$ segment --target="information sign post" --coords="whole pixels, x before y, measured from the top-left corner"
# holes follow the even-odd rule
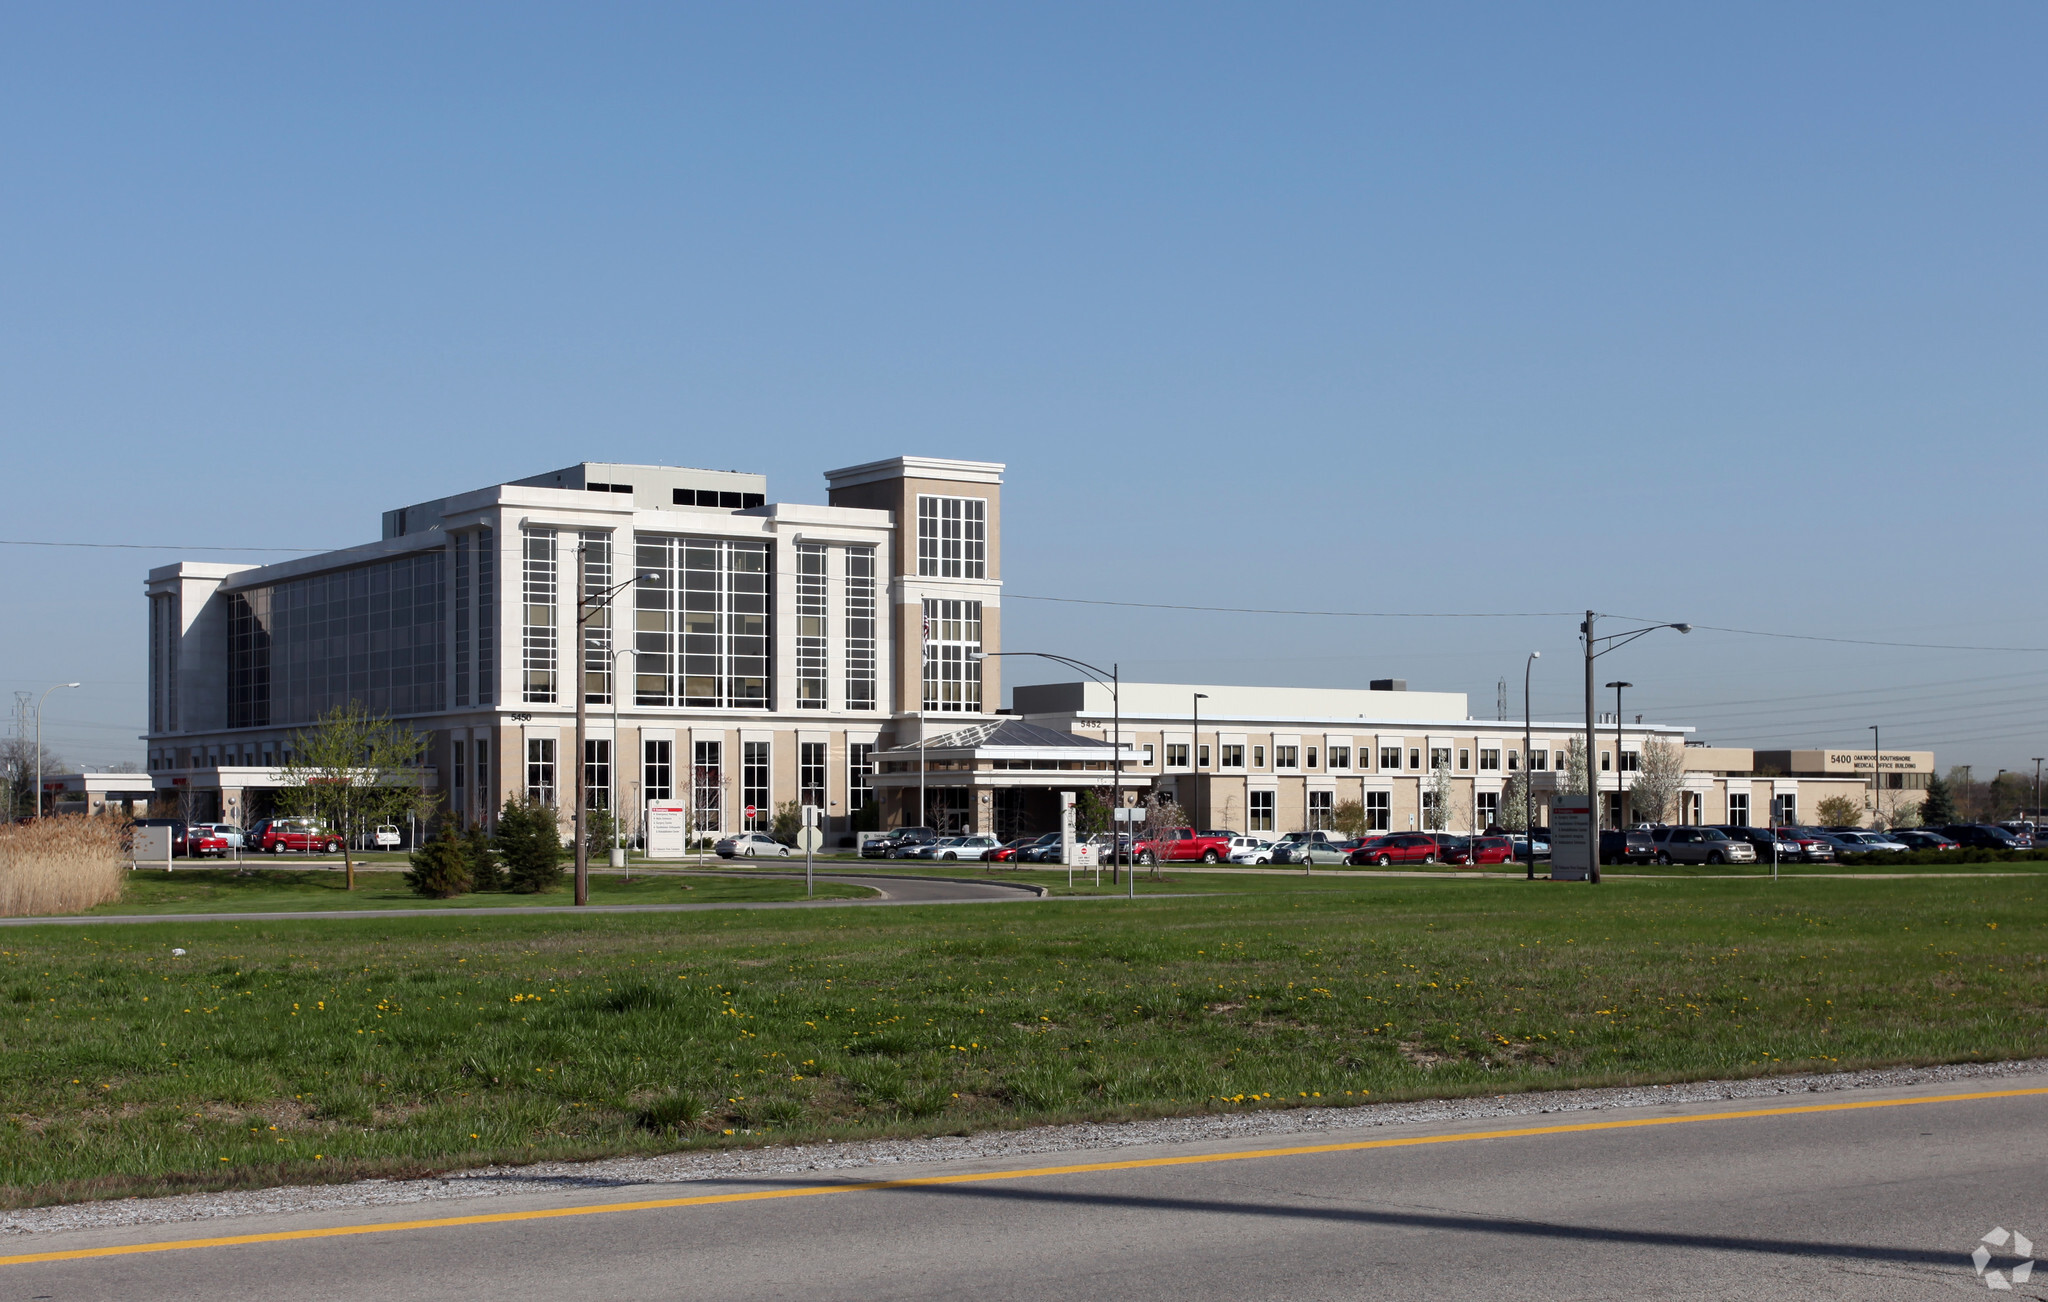
[[[1592,797],[1585,794],[1560,794],[1551,799],[1551,819],[1552,879],[1562,881],[1589,881],[1596,862],[1598,843],[1592,828]]]

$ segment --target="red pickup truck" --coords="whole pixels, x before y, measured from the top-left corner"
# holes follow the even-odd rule
[[[1132,852],[1138,863],[1150,865],[1161,860],[1169,861],[1217,863],[1227,858],[1230,851],[1230,840],[1236,834],[1228,830],[1213,830],[1197,831],[1191,828],[1170,828],[1161,830],[1154,836],[1147,836],[1134,843]]]

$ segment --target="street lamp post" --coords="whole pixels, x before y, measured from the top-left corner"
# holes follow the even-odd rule
[[[1883,785],[1881,759],[1880,729],[1878,725],[1873,725],[1869,728],[1873,733],[1873,764],[1871,794],[1872,822],[1874,829],[1880,830],[1883,822],[1882,797]]]
[[[572,764],[574,784],[574,905],[588,905],[588,862],[586,766],[588,684],[585,643],[587,626],[599,611],[605,610],[618,593],[635,582],[660,582],[661,575],[647,571],[615,584],[593,598],[587,589],[588,542],[579,544],[577,551],[577,584],[578,598],[575,645],[573,651],[575,671],[573,680],[576,706],[576,727]],[[617,685],[615,665],[611,691],[616,717]],[[612,743],[616,762],[616,727]]]
[[[1526,880],[1534,880],[1533,782],[1531,776],[1530,759],[1533,742],[1533,728],[1530,704],[1530,677],[1535,659],[1540,658],[1540,651],[1531,651],[1525,661],[1525,743],[1521,758],[1521,769],[1525,795],[1525,843],[1527,847]]]
[[[1190,749],[1191,794],[1195,807],[1189,813],[1195,826],[1191,830],[1199,833],[1203,823],[1200,813],[1201,800],[1199,730],[1199,700],[1208,699],[1208,694],[1197,692],[1192,696],[1192,727]]]
[[[36,754],[36,781],[34,794],[35,806],[35,818],[39,821],[43,816],[43,751],[41,741],[41,728],[43,709],[49,695],[60,688],[79,688],[81,684],[76,682],[53,685],[45,690],[37,705],[35,746]]]
[[[2032,757],[2037,767],[2035,786],[2034,817],[2037,823],[2041,814],[2041,782],[2043,757]]]
[[[1601,881],[1598,847],[1598,833],[1600,825],[1597,774],[1595,766],[1596,738],[1595,658],[1649,633],[1668,627],[1686,635],[1693,627],[1687,623],[1654,624],[1624,633],[1595,637],[1597,612],[1588,610],[1581,628],[1584,659],[1585,707],[1585,760],[1590,810],[1591,861],[1588,872],[1589,883],[1597,884]],[[1611,644],[1596,650],[1597,643]]]
[[[1625,821],[1624,815],[1626,810],[1625,789],[1622,784],[1622,689],[1635,686],[1630,682],[1615,681],[1604,685],[1615,690],[1617,702],[1616,717],[1616,746],[1613,762],[1617,788],[1616,815],[1617,830]]]
[[[1113,721],[1112,743],[1113,781],[1112,823],[1110,831],[1112,851],[1112,884],[1116,884],[1121,865],[1121,840],[1116,824],[1122,806],[1121,795],[1122,750],[1120,727],[1120,664],[1114,662],[1108,673],[1108,684],[1112,691]],[[983,659],[1010,656],[1022,656],[1047,659],[1092,675],[1101,684],[1104,671],[1096,666],[1059,654],[1029,651],[976,652],[975,659]],[[1135,896],[1135,877],[1133,872],[1127,883],[1131,897]]]

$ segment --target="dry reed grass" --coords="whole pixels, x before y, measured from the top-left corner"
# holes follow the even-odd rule
[[[123,825],[111,819],[80,816],[59,816],[27,824],[0,826],[0,917],[78,913],[119,898],[125,885]]]

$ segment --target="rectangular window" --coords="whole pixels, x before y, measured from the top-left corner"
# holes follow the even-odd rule
[[[1299,747],[1294,745],[1287,745],[1274,747],[1274,764],[1276,768],[1287,769],[1294,769],[1299,767]]]
[[[149,605],[150,633],[150,669],[149,706],[152,732],[179,731],[177,691],[179,652],[182,640],[180,627],[180,598],[173,594],[152,596]]]
[[[771,743],[759,741],[742,741],[741,804],[754,810],[748,821],[749,828],[766,828],[772,820],[773,814],[770,783],[771,763]]]
[[[476,701],[478,705],[489,705],[495,701],[495,556],[492,530],[484,529],[476,534]]]
[[[1312,770],[1318,768],[1318,751],[1316,747],[1306,747],[1306,768]]]
[[[471,631],[471,583],[472,571],[471,552],[472,540],[470,534],[460,533],[453,537],[453,593],[454,705],[464,708],[470,704],[472,664]]]
[[[604,532],[583,532],[580,536],[584,577],[582,602],[584,610],[589,612],[583,635],[583,673],[585,700],[591,704],[610,704],[612,664],[611,652],[613,647],[611,608],[605,598],[613,583],[613,557],[611,536]]]
[[[1600,771],[1606,772],[1611,770],[1611,752],[1603,750],[1599,753],[1600,757],[1599,763]]]
[[[918,572],[920,576],[981,579],[986,577],[986,500],[920,495],[918,499]]]
[[[1272,791],[1250,791],[1248,795],[1249,830],[1255,832],[1274,830],[1276,793]]]
[[[1420,748],[1410,748],[1407,753],[1407,764],[1409,769],[1419,771],[1422,767],[1421,758],[1422,752]]]
[[[923,601],[924,619],[923,703],[925,711],[980,713],[982,708],[981,646],[982,628],[982,602],[928,598]]]
[[[553,529],[523,529],[522,533],[523,551],[522,589],[523,609],[522,630],[523,700],[527,703],[552,703],[556,701],[557,603],[558,576]]]
[[[692,790],[693,828],[706,832],[720,830],[724,828],[723,811],[724,777],[722,769],[722,743],[715,741],[696,741],[693,747]]]
[[[1197,747],[1197,767],[1205,769],[1210,766],[1210,748],[1208,744],[1202,744]]]
[[[1243,769],[1245,765],[1245,747],[1240,744],[1226,744],[1220,746],[1220,767],[1226,769]]]
[[[1481,830],[1498,824],[1500,796],[1498,792],[1479,792],[1476,797],[1475,823]]]
[[[799,803],[817,807],[821,821],[827,810],[827,784],[828,742],[801,742],[799,750]]]
[[[1502,756],[1501,750],[1497,748],[1481,748],[1479,752],[1479,770],[1484,771],[1499,771],[1502,766],[1501,760]]]
[[[1468,771],[1471,767],[1471,749],[1460,747],[1458,751],[1457,767],[1461,771]]]
[[[1429,768],[1433,771],[1439,769],[1446,769],[1450,766],[1451,754],[1450,747],[1431,747],[1429,753]]]
[[[606,810],[611,809],[611,741],[607,739],[587,738],[584,744],[584,773],[585,801],[588,808]]]
[[[1365,825],[1368,832],[1386,832],[1390,826],[1390,815],[1391,793],[1384,791],[1370,791],[1365,793],[1364,800]]]
[[[1189,744],[1169,743],[1165,746],[1166,756],[1166,767],[1171,768],[1185,768],[1189,766]]]
[[[1639,772],[1641,768],[1641,752],[1637,750],[1625,750],[1620,751],[1620,766],[1622,772]]]
[[[643,741],[643,761],[642,790],[644,798],[649,801],[669,801],[673,795],[673,741],[652,739]]]
[[[875,551],[874,547],[848,547],[845,552],[845,642],[846,708],[850,710],[876,708],[877,659]]]
[[[1534,771],[1546,771],[1549,764],[1549,753],[1547,749],[1531,749],[1529,753],[1529,770]]]
[[[551,738],[529,738],[527,742],[526,785],[528,801],[552,806],[556,803],[556,741]]]
[[[636,700],[639,705],[762,709],[770,706],[770,575],[768,543],[641,534],[637,541],[637,570],[656,578],[635,585]]]
[[[1334,771],[1350,769],[1351,755],[1351,749],[1347,747],[1333,747],[1328,748],[1328,758],[1329,768]]]
[[[1775,794],[1772,799],[1773,816],[1777,825],[1797,825],[1797,801],[1796,794],[1788,793]]]
[[[1266,747],[1262,745],[1253,745],[1252,750],[1252,767],[1256,769],[1264,769],[1266,765]]]
[[[1749,827],[1750,807],[1750,797],[1748,793],[1738,792],[1731,792],[1728,797],[1728,823],[1733,826],[1742,827]]]
[[[796,546],[797,576],[796,613],[796,704],[799,709],[825,710],[827,704],[827,588],[826,573],[827,551],[823,545],[801,543]]]
[[[1142,746],[1142,767],[1152,767],[1155,761],[1155,748],[1153,744],[1147,743]]]
[[[1307,808],[1308,830],[1330,830],[1333,825],[1334,792],[1328,791],[1309,791],[1307,795]]]
[[[451,807],[459,821],[466,811],[466,770],[465,759],[466,743],[458,740],[451,743],[452,777],[453,778]]]
[[[480,740],[473,743],[473,783],[478,824],[486,822],[494,812],[493,804],[494,796],[491,786],[491,765],[488,742]]]
[[[873,799],[872,777],[874,772],[873,755],[875,747],[873,743],[849,743],[848,748],[849,797],[848,808],[850,813],[866,807]]]
[[[1507,752],[1507,766],[1510,771],[1516,771],[1519,766],[1520,752],[1510,748]]]
[[[1401,769],[1401,749],[1397,746],[1382,746],[1379,750],[1379,766],[1382,770],[1397,771]]]

